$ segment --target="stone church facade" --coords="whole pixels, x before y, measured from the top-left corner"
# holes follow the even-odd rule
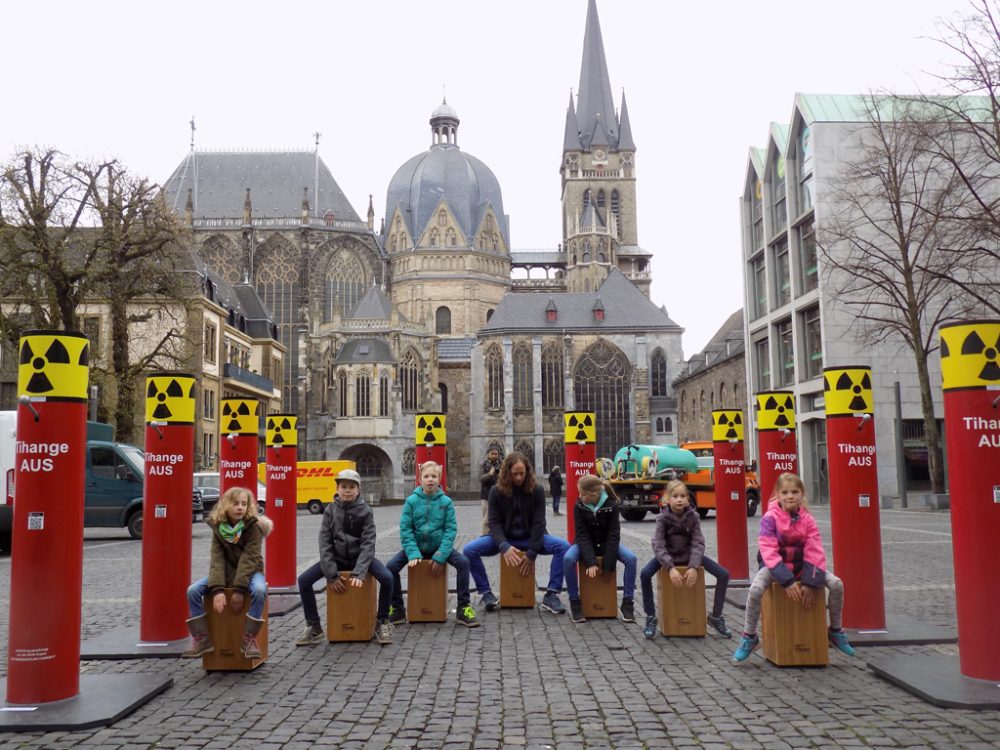
[[[636,151],[624,95],[618,111],[613,101],[595,0],[589,0],[578,97],[568,107],[561,167],[563,238],[553,251],[522,253],[512,250],[500,183],[488,166],[459,147],[459,116],[445,101],[431,114],[431,146],[402,165],[389,183],[382,223],[377,230],[372,200],[363,221],[351,206],[317,152],[208,152],[192,150],[164,186],[167,198],[193,229],[195,249],[208,266],[230,283],[251,283],[270,312],[286,351],[282,383],[283,409],[300,415],[300,458],[355,459],[369,495],[403,497],[413,487],[415,418],[421,412],[447,413],[449,490],[477,491],[476,468],[489,446],[524,450],[541,470],[562,462],[562,411],[592,410],[598,414],[598,448],[602,456],[631,441],[674,442],[677,434],[656,434],[653,425],[678,423],[672,383],[683,363],[679,326],[649,300],[651,253],[639,246],[636,209]]]

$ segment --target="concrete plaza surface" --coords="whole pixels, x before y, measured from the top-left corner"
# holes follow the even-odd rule
[[[830,666],[822,669],[778,669],[756,652],[744,665],[730,662],[736,642],[711,635],[705,639],[643,639],[640,626],[602,619],[575,626],[568,619],[535,609],[487,613],[479,609],[483,627],[469,630],[453,623],[396,626],[393,644],[382,647],[373,642],[295,647],[303,623],[300,609],[270,620],[270,659],[254,673],[204,673],[199,660],[150,659],[81,662],[82,674],[131,673],[169,675],[175,683],[167,691],[110,727],[88,731],[0,734],[0,748],[252,748],[258,750],[325,748],[698,748],[1000,748],[1000,712],[936,708],[874,676],[865,666],[865,657],[875,654],[958,654],[956,645],[867,648],[851,659],[831,649]],[[886,610],[953,628],[955,617],[949,514],[943,512],[882,510]],[[83,638],[139,623],[141,545],[119,531],[87,530],[84,555]],[[378,556],[385,562],[398,548],[398,505],[374,509],[379,529]],[[316,560],[320,516],[299,515],[299,570]],[[623,542],[647,562],[654,523],[651,516],[641,523],[623,523]],[[458,505],[459,547],[478,535],[479,503]],[[9,601],[10,558],[0,558],[0,635],[6,651]],[[210,536],[207,526],[194,527],[193,577],[207,572]],[[814,508],[830,554],[829,508]],[[743,612],[727,604],[726,617],[734,632],[739,631]],[[703,521],[710,554],[715,550],[715,520]],[[565,516],[551,516],[549,533],[565,535]],[[549,558],[539,558],[538,583],[547,581]],[[495,557],[487,568],[497,590]],[[750,519],[750,540],[755,540],[758,519]]]

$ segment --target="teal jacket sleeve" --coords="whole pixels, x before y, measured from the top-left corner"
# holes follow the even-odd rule
[[[409,561],[418,560],[422,558],[417,542],[414,528],[413,509],[414,505],[419,501],[415,493],[410,495],[404,503],[401,516],[400,525],[400,536],[403,549],[405,552]]]
[[[433,555],[432,559],[439,564],[445,565],[453,549],[457,533],[457,518],[455,509],[452,501],[448,496],[444,495],[441,499],[443,505],[444,517],[444,529],[442,538],[437,552]]]

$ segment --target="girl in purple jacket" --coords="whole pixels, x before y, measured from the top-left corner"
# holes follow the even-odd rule
[[[816,521],[808,511],[804,484],[799,476],[793,473],[782,473],[776,481],[774,497],[761,521],[759,536],[759,559],[763,562],[752,583],[748,594],[745,624],[740,643],[732,659],[743,663],[760,643],[756,632],[763,593],[773,581],[783,586],[789,598],[807,608],[813,605],[816,588],[825,587],[828,592],[828,606],[830,615],[829,640],[841,652],[852,656],[854,652],[841,628],[844,592],[842,581],[826,570],[825,554]]]

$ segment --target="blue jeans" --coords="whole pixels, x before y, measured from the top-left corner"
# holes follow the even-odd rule
[[[623,587],[623,599],[634,599],[635,586],[638,563],[637,556],[625,546],[620,545],[618,549],[618,561],[624,564]],[[580,548],[574,543],[565,554],[563,561],[563,567],[568,596],[573,600],[579,598],[579,591],[577,573],[577,565],[580,558]]]
[[[712,615],[718,617],[722,616],[725,597],[730,577],[728,570],[712,559],[707,557],[702,557],[702,566],[706,572],[716,577],[716,585],[713,604]],[[643,602],[643,608],[647,615],[655,615],[655,600],[653,592],[652,578],[660,569],[660,564],[655,555],[652,560],[644,566],[640,574]]]
[[[466,545],[462,552],[469,560],[470,572],[480,595],[490,592],[490,582],[481,558],[494,556],[500,553],[499,547],[491,536],[486,535],[474,540]],[[548,591],[558,593],[563,586],[563,558],[570,545],[565,540],[545,533],[542,540],[542,550],[540,554],[552,556],[549,581],[547,587]],[[529,538],[519,540],[507,540],[511,545],[522,551],[527,550],[531,544]]]
[[[470,603],[469,582],[469,560],[457,550],[453,549],[446,562],[456,569],[456,588],[457,604],[460,609]],[[401,550],[385,565],[393,577],[394,585],[392,603],[392,607],[400,611],[404,610],[403,594],[399,572],[409,563],[405,550]]]
[[[250,606],[248,612],[248,616],[258,619],[262,618],[264,606],[267,595],[267,585],[263,573],[255,572],[249,580],[250,596]],[[192,618],[201,616],[205,614],[204,599],[208,586],[208,578],[204,577],[196,581],[188,588],[187,595],[190,613]]]
[[[320,617],[318,612],[316,595],[313,589],[314,584],[326,578],[318,561],[298,576],[298,586],[303,608],[303,615],[306,623],[320,628]],[[391,574],[381,562],[373,558],[369,568],[370,575],[375,578],[379,585],[377,618],[380,622],[388,618],[389,605],[393,594],[393,580]]]
[[[552,505],[554,514],[559,512],[559,506],[561,497],[561,493],[552,493]]]

